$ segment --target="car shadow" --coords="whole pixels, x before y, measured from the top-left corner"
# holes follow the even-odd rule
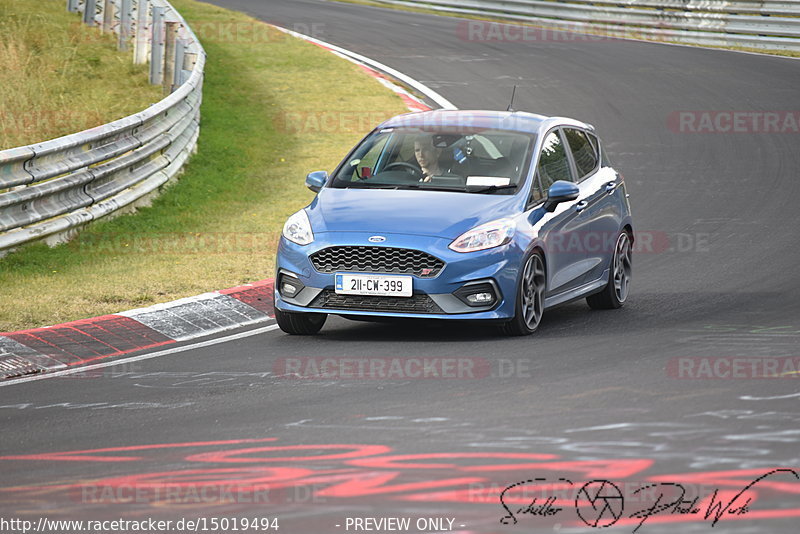
[[[547,310],[537,331],[531,336],[512,338],[502,333],[495,323],[422,319],[394,319],[377,322],[354,321],[331,315],[319,335],[319,340],[350,342],[399,342],[408,343],[496,341],[507,340],[530,341],[581,336],[620,334],[641,334],[669,330],[679,330],[692,326],[741,321],[743,310],[752,313],[753,294],[741,293],[705,292],[644,292],[633,295],[625,306],[617,310],[591,310],[583,300]],[[767,317],[762,316],[759,322],[772,323]],[[776,303],[779,296],[774,294],[769,297]]]

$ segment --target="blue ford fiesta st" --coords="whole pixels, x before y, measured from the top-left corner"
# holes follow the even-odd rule
[[[619,309],[628,297],[633,239],[632,219],[623,177],[612,168],[593,127],[575,120],[518,112],[436,110],[402,115],[383,122],[361,141],[330,175],[323,171],[309,173],[306,185],[318,194],[310,205],[288,218],[279,243],[275,289],[275,315],[281,329],[291,334],[317,334],[330,313],[358,320],[392,317],[494,321],[509,335],[526,335],[536,331],[545,309],[584,297],[593,309]]]

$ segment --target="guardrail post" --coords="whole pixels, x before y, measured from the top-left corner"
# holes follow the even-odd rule
[[[95,26],[96,24],[95,18],[96,12],[96,0],[85,0],[84,5],[83,18],[83,22],[89,26]]]
[[[147,62],[148,43],[149,39],[148,26],[148,17],[150,4],[148,0],[137,0],[137,18],[134,45],[134,64],[143,64]]]
[[[131,34],[132,27],[131,12],[131,0],[121,0],[120,11],[120,25],[119,34],[118,49],[122,51],[127,51]]]
[[[179,37],[176,43],[175,50],[174,71],[174,75],[172,83],[172,92],[184,83],[184,75],[183,77],[184,68],[186,44],[184,39]]]
[[[115,5],[114,0],[103,0],[102,4],[102,30],[104,33],[111,32],[113,28],[114,19],[114,15]]]
[[[165,92],[171,93],[173,89],[173,85],[175,77],[175,73],[178,69],[176,65],[176,47],[178,32],[181,23],[169,21],[165,25],[165,57],[164,76],[163,83]]]
[[[67,0],[67,11],[70,12],[74,13],[79,11],[78,6],[78,0]]]
[[[191,48],[187,46],[187,48],[184,52],[184,60],[183,62],[184,66],[184,70],[189,71],[193,71],[198,59],[198,54],[192,52]],[[182,81],[183,84],[183,78]]]
[[[165,45],[164,41],[165,37],[165,15],[166,7],[161,7],[153,6],[152,11],[151,37],[150,72],[150,83],[154,85],[159,85],[163,83],[165,58],[164,51]]]

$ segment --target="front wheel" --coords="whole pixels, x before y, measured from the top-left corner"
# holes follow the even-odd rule
[[[534,252],[525,262],[520,280],[518,284],[514,318],[510,321],[503,324],[501,328],[505,334],[515,336],[530,335],[537,329],[543,315],[546,285],[546,276],[543,258],[539,252]]]
[[[276,308],[274,310],[277,323],[281,330],[289,334],[296,335],[313,335],[319,332],[327,318],[327,314],[313,313],[304,313],[284,312]]]
[[[631,240],[627,231],[623,231],[619,236],[616,244],[611,264],[611,270],[608,283],[601,292],[591,295],[587,299],[588,305],[594,309],[619,309],[627,299],[632,273],[632,253]]]

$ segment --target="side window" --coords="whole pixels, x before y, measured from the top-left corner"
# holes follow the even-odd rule
[[[542,191],[540,183],[540,179],[538,173],[533,175],[533,180],[530,197],[528,201],[528,206],[532,206],[538,203],[544,199],[546,195]]]
[[[356,173],[352,180],[357,180],[360,178],[370,178],[376,171],[377,166],[379,162],[379,158],[387,145],[390,135],[384,135],[379,138],[371,148],[369,148],[368,152],[362,156],[356,167]]]
[[[542,192],[546,192],[553,183],[558,180],[573,181],[565,148],[557,131],[553,131],[546,136],[540,156],[537,171],[541,181]]]
[[[583,178],[593,171],[596,167],[598,161],[597,152],[585,133],[579,130],[569,128],[565,128],[564,132],[575,162],[576,167],[579,175],[579,179]]]

